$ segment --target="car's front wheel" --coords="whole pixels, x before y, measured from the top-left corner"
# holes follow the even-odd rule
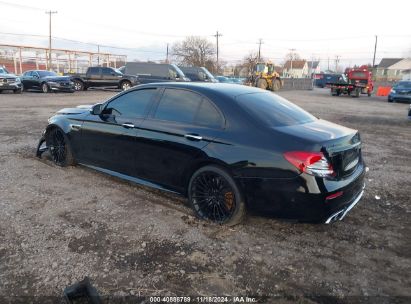
[[[47,83],[43,83],[41,87],[43,93],[48,93],[50,91],[48,86]]]
[[[120,86],[123,91],[130,89],[132,87],[131,82],[127,81],[123,81]]]
[[[188,189],[189,201],[191,206],[200,218],[212,221],[217,223],[229,225],[235,225],[241,222],[245,214],[245,203],[240,190],[234,180],[226,170],[216,166],[210,165],[198,169],[193,175],[190,180]]]
[[[56,127],[46,132],[46,144],[52,159],[55,164],[63,167],[73,165],[75,164],[74,158],[72,153],[71,146],[67,137],[63,131]]]

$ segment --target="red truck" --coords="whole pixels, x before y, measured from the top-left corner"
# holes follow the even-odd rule
[[[338,81],[334,82],[328,84],[331,90],[331,94],[334,96],[338,96],[342,94],[350,95],[353,97],[358,97],[362,94],[366,94],[370,97],[373,90],[372,72],[368,70],[368,66],[362,66],[359,68],[347,69],[345,74],[342,74]]]

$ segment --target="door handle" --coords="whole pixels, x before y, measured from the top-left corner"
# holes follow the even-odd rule
[[[190,140],[198,141],[202,140],[202,136],[197,135],[193,134],[185,134],[184,137]]]
[[[134,128],[135,127],[134,124],[130,123],[124,123],[121,125],[125,128]]]

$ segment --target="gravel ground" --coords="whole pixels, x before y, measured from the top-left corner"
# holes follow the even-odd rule
[[[319,117],[359,130],[362,136],[364,157],[369,168],[366,191],[362,200],[343,221],[332,225],[318,225],[295,223],[249,215],[244,224],[229,228],[208,223],[196,219],[183,198],[120,180],[83,167],[58,168],[46,159],[39,160],[34,157],[36,144],[49,116],[60,108],[103,101],[115,92],[93,91],[70,94],[25,93],[21,95],[0,93],[0,296],[60,296],[66,286],[88,276],[102,295],[239,295],[276,296],[285,302],[324,303],[322,296],[332,296],[342,304],[358,297],[369,296],[373,301],[384,299],[390,303],[395,297],[403,296],[402,301],[411,301],[410,185],[411,167],[411,122],[406,119],[408,104],[388,104],[385,99],[363,96],[358,99],[347,97],[330,97],[328,90],[288,91],[279,93]]]

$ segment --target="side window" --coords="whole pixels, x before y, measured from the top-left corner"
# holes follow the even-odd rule
[[[173,89],[166,89],[161,99],[155,114],[154,117],[161,120],[164,120],[191,124],[194,120],[194,118],[200,105],[202,101],[202,97],[195,93],[183,90]]]
[[[107,68],[102,68],[102,75],[106,76],[110,76],[113,72],[111,69]]]
[[[217,110],[208,100],[204,99],[203,99],[194,121],[195,121],[196,124],[206,126],[212,128],[222,128],[223,124],[223,119],[220,114]]]
[[[29,71],[25,72],[23,76],[26,77],[32,76],[32,71]]]
[[[107,106],[104,111],[105,114],[111,114],[116,116],[120,116],[138,118],[144,117],[146,110],[157,90],[155,89],[141,89],[143,90],[132,91],[128,93],[122,95],[110,102]]]
[[[88,70],[90,74],[99,74],[99,69],[101,68],[97,67],[90,67],[92,68],[88,68],[90,69]]]

